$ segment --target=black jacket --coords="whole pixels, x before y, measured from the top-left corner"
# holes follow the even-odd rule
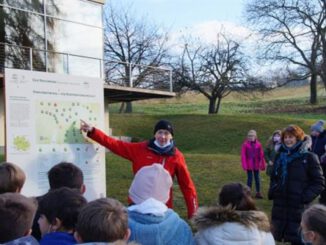
[[[325,148],[324,148],[326,144],[326,131],[324,130],[318,137],[314,136],[311,136],[312,140],[312,142],[311,151],[317,154],[319,158],[325,153]]]
[[[304,153],[300,153],[298,157],[291,162],[287,164],[287,175],[283,185],[280,177],[284,171],[281,167],[276,166],[272,174],[268,196],[270,200],[273,200],[272,215],[272,230],[275,240],[280,241],[284,240],[289,242],[300,243],[301,239],[299,232],[298,233],[302,214],[304,210],[304,205],[311,202],[321,193],[324,188],[324,179],[321,167],[317,155],[313,153],[304,151]],[[290,155],[302,150],[299,145],[298,147],[287,153]],[[276,164],[280,157],[280,153],[287,150],[282,146],[276,159]]]

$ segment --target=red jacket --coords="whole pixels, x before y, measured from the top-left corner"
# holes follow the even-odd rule
[[[146,141],[138,143],[130,143],[115,139],[107,135],[98,129],[94,128],[92,132],[88,133],[88,136],[114,153],[122,157],[131,161],[134,175],[140,168],[156,163],[164,164],[164,168],[170,173],[172,178],[176,176],[187,206],[188,212],[188,217],[191,218],[198,208],[198,204],[196,190],[187,167],[183,154],[175,147],[175,155],[160,155],[156,153],[148,148],[148,142]],[[169,208],[173,208],[173,202],[172,187],[170,193],[170,198],[166,204]]]

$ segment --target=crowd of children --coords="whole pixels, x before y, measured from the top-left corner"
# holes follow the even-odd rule
[[[303,130],[295,125],[291,125],[282,130],[275,130],[264,151],[262,144],[258,140],[257,133],[254,129],[249,131],[241,151],[242,166],[247,175],[247,186],[237,182],[224,185],[218,195],[218,204],[208,207],[201,207],[196,210],[190,209],[192,227],[167,205],[171,200],[171,190],[173,183],[170,170],[162,163],[147,164],[137,169],[129,190],[129,206],[125,207],[119,201],[112,198],[101,198],[88,202],[83,196],[86,189],[82,172],[74,163],[60,162],[48,171],[49,191],[44,195],[37,197],[26,197],[20,194],[26,178],[23,170],[13,163],[0,163],[0,244],[13,245],[49,245],[60,244],[64,245],[77,244],[101,245],[110,244],[138,244],[151,245],[196,244],[200,245],[217,244],[258,244],[273,244],[277,241],[289,242],[293,244],[308,244],[319,245],[326,244],[326,208],[323,203],[311,205],[312,201],[324,191],[325,183],[320,161],[325,165],[325,152],[319,155],[310,151],[320,141],[312,132],[312,139],[304,134]],[[268,197],[272,202],[271,223],[264,212],[257,210],[254,197],[263,198],[260,186],[260,171],[265,170],[266,166],[270,182]],[[162,131],[174,132],[169,122],[165,122],[153,131]],[[253,178],[255,182],[256,192],[252,197],[251,190]],[[310,129],[321,131],[320,121]]]

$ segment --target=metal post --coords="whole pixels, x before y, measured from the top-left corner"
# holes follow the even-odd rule
[[[100,78],[103,78],[102,69],[102,61],[103,60],[99,59],[99,64],[100,68],[99,66],[100,70]]]
[[[132,63],[128,63],[129,65],[129,86],[132,87],[133,87],[132,74]]]
[[[173,92],[172,76],[172,70],[170,67],[169,72],[169,76],[170,82],[169,80],[170,88],[170,92]]]
[[[30,58],[29,56],[30,62],[30,70],[33,70],[33,52],[31,46],[29,49],[29,54]]]
[[[66,71],[68,75],[70,71],[69,70],[69,54],[67,54],[66,58],[67,56],[67,63],[66,66],[67,64]]]
[[[43,5],[43,10],[44,18],[43,16],[44,24],[44,37],[45,53],[45,69],[47,73],[48,71],[48,46],[47,41],[48,43],[47,28],[47,14],[46,10],[47,0],[44,0]]]

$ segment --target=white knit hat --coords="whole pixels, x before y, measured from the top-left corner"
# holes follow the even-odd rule
[[[170,173],[164,169],[162,165],[157,163],[155,163],[149,166],[142,167],[136,174],[129,189],[129,197],[135,204],[139,204],[148,199],[153,198],[164,203],[165,203],[169,200],[170,190],[172,186],[173,182]]]

